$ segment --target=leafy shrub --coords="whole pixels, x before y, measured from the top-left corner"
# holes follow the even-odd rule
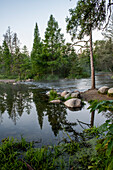
[[[111,170],[113,167],[113,158],[112,160],[113,156],[113,125],[111,121],[112,120],[108,120],[98,128],[100,134],[100,138],[102,138],[98,140],[98,144],[96,146],[97,154],[95,158],[93,160],[93,166],[90,167],[97,169],[99,168],[104,169],[102,168],[106,169],[110,169]],[[90,104],[89,110],[90,109],[91,109],[90,112],[97,110],[98,110],[98,113],[102,112],[100,111],[105,111],[109,110],[113,111],[113,100],[104,101],[100,101],[94,100],[96,101],[90,101],[91,106]]]
[[[52,89],[53,90],[50,90],[49,98],[50,102],[52,100],[58,99],[58,95],[56,91]]]

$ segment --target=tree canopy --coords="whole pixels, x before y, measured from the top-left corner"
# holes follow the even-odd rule
[[[68,17],[66,18],[67,26],[67,32],[69,32],[71,34],[73,41],[75,38],[80,39],[84,38],[85,35],[90,37],[90,54],[91,72],[91,77],[92,83],[91,88],[94,89],[95,87],[95,77],[94,64],[93,53],[92,34],[92,30],[96,29],[97,27],[99,30],[105,21],[106,17],[106,11],[105,0],[80,0],[77,2],[77,6],[73,9],[70,9],[70,18]]]

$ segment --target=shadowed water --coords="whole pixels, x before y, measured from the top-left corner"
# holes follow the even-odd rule
[[[86,105],[80,110],[76,110],[72,111],[67,108],[62,104],[50,104],[46,95],[46,93],[49,89],[54,88],[59,91],[61,91],[65,89],[70,90],[80,89],[82,91],[86,90],[90,88],[90,79],[82,79],[78,80],[63,80],[51,82],[33,82],[21,84],[14,85],[10,84],[0,84],[0,142],[3,138],[10,137],[15,137],[20,139],[21,135],[28,141],[32,141],[38,142],[38,146],[46,145],[51,144],[56,144],[64,139],[68,137],[67,132],[70,136],[74,135],[75,140],[79,140],[78,135],[84,128],[88,128],[91,123],[91,115],[88,109],[89,104],[85,101]],[[113,81],[109,75],[96,75],[96,83],[97,87],[104,85],[108,85],[109,87],[113,87]],[[94,120],[94,125],[98,126],[104,122],[108,117],[112,118],[112,114],[99,114],[95,113]]]

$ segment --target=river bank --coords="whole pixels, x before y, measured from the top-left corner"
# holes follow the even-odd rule
[[[113,97],[110,97],[106,94],[103,95],[103,94],[98,93],[98,90],[96,89],[92,89],[94,90],[90,89],[86,91],[81,93],[81,98],[86,101],[95,100],[113,100]]]
[[[81,97],[84,101],[95,100],[113,100],[113,97],[109,97],[108,95],[99,94],[98,91],[98,89],[89,89],[83,92],[81,92]],[[0,83],[12,83],[10,84],[15,83],[16,83],[16,80],[14,79],[0,79]],[[27,80],[26,82],[28,82]],[[30,83],[30,80],[29,81]]]
[[[15,83],[17,81],[14,79],[0,79],[0,83]]]

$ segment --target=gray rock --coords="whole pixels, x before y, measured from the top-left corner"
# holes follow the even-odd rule
[[[61,92],[57,92],[57,95],[61,96]]]
[[[71,96],[71,93],[69,93],[65,95],[64,98],[66,99]]]
[[[55,104],[60,103],[62,102],[59,100],[53,100],[49,102],[52,103],[57,103]]]
[[[81,93],[77,90],[75,90],[74,93],[78,93],[77,92],[80,94]]]
[[[49,91],[45,94],[49,96],[50,95],[50,91]]]
[[[108,94],[109,94],[113,95],[113,88],[111,88],[108,90]]]
[[[81,107],[82,104],[80,99],[74,98],[72,99],[70,99],[63,103],[68,107],[74,108]]]
[[[104,86],[98,89],[99,94],[100,93],[103,94],[107,94],[109,87],[108,86]]]
[[[71,94],[71,97],[74,98],[79,98],[80,97],[80,93],[79,92],[75,92]]]
[[[63,91],[61,94],[62,98],[63,97],[69,93],[67,91]]]

